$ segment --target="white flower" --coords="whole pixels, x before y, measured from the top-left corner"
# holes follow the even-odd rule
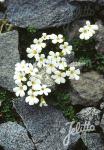
[[[25,71],[27,69],[28,65],[28,63],[27,63],[23,60],[22,59],[21,63],[17,63],[15,66],[15,71],[17,72],[21,71]]]
[[[60,47],[61,50],[62,48],[62,53],[63,55],[70,54],[72,50],[72,46],[67,43],[69,42],[64,42],[64,44],[62,44],[58,47]]]
[[[32,91],[34,90],[29,90],[28,93],[28,95],[25,100],[27,104],[28,103],[30,104],[28,105],[33,105],[38,103],[39,101],[39,99],[35,96],[37,96],[36,92]]]
[[[81,32],[80,37],[80,39],[84,39],[87,40],[91,37],[93,36],[92,32],[90,32],[88,27],[87,26],[83,26],[85,27],[79,29],[79,32]]]
[[[40,80],[35,78],[36,77],[30,77],[30,79],[27,83],[27,84],[29,87],[32,86],[32,89],[36,90],[40,90],[41,88],[41,84],[40,86],[41,82]]]
[[[31,48],[27,48],[27,50],[26,50],[28,54],[27,56],[30,58],[35,57],[36,58],[39,54],[41,51],[41,49],[37,49],[37,46],[33,44],[29,47]]]
[[[45,60],[45,55],[44,54],[40,54],[42,55],[38,55],[40,56],[36,58],[36,60],[37,62],[38,60],[37,65],[40,69],[42,66],[45,66],[46,58]]]
[[[65,72],[61,72],[57,70],[57,71],[54,72],[54,75],[52,75],[53,80],[54,79],[57,84],[64,83],[65,83],[66,72],[65,74]]]
[[[39,90],[39,95],[43,95],[43,94],[47,96],[49,92],[50,94],[51,90],[52,89],[47,88],[47,85],[42,85],[41,88],[40,92]]]
[[[50,74],[55,71],[58,64],[53,60],[53,61],[49,59],[47,60],[46,61],[46,73]]]
[[[61,70],[65,70],[65,69],[67,66],[66,59],[63,57],[62,57],[60,62],[59,63],[59,67],[57,67]]]
[[[42,33],[42,35],[41,39],[45,40],[49,39],[49,35],[45,34],[47,33]]]
[[[37,47],[37,49],[41,50],[43,50],[41,49],[46,47],[46,43],[44,43],[42,38],[38,38],[40,39],[34,39],[33,42],[34,42],[36,47]]]
[[[63,36],[64,35],[59,34],[58,36],[54,34],[51,36],[52,40],[53,45],[54,44],[58,43],[62,43],[64,41]]]
[[[26,81],[27,80],[25,76],[25,73],[23,72],[15,72],[14,79],[16,84],[21,83],[21,81]]]
[[[80,80],[79,79],[80,70],[79,69],[75,69],[75,67],[70,67],[70,68],[67,72],[66,70],[66,74],[69,78],[70,79]]]
[[[47,58],[51,60],[55,60],[53,61],[58,62],[61,60],[60,53],[58,52],[54,53],[53,51],[50,51],[48,57]]]
[[[98,25],[94,24],[95,25],[91,25],[90,21],[86,21],[86,25],[92,30],[93,29],[94,30],[98,30]]]
[[[18,84],[18,87],[13,88],[13,90],[16,94],[17,98],[18,96],[23,97],[25,96],[25,91],[27,90],[27,86],[26,85]]]
[[[30,63],[29,62],[27,69],[25,70],[26,74],[31,74],[31,76],[35,76],[38,71],[38,69],[33,67],[34,66]]]
[[[96,25],[91,25],[90,21],[86,21],[86,25],[78,30],[80,31],[78,32],[81,32],[80,37],[80,39],[84,39],[87,40],[92,37],[95,33],[96,30],[98,30],[98,26]]]

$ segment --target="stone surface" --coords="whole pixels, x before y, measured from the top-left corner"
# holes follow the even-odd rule
[[[92,106],[96,106],[103,97],[104,91],[104,81],[103,76],[94,71],[90,71],[92,72],[89,72],[81,74],[80,79],[78,81],[72,80],[71,81],[72,91],[70,92],[71,102],[74,105]]]
[[[70,23],[81,16],[85,15],[89,16],[89,12],[92,17],[93,13],[89,11],[93,12],[94,9],[89,7],[89,4],[84,6],[84,9],[83,9],[85,13],[83,13],[79,4],[75,5],[71,5],[67,0],[31,0],[32,1],[26,0],[6,0],[7,5],[7,9],[6,14],[9,21],[15,25],[21,27],[33,26],[36,28],[40,29],[44,28],[53,27],[64,25],[68,23]]]
[[[79,32],[78,32],[80,27],[83,27],[85,24],[86,20],[76,20],[78,21],[74,21],[71,25],[69,24],[64,27],[64,32],[67,37],[69,42],[73,40],[73,38],[77,38],[79,36]]]
[[[67,3],[67,1],[61,0],[30,0],[32,1],[26,0],[7,0],[7,17],[11,23],[12,23],[18,26],[22,27],[33,26],[37,28],[44,28],[48,27],[57,26],[64,24],[71,21],[73,14],[73,10],[77,7],[72,6]]]
[[[86,107],[88,108],[83,108],[78,114],[77,112],[77,116],[81,123],[89,122],[92,126],[92,124],[95,125],[99,125],[100,123],[100,117],[101,111],[93,107]]]
[[[98,25],[99,29],[96,35],[95,36],[96,41],[97,40],[96,50],[99,52],[100,52],[104,53],[104,27],[101,21],[98,21],[96,24]]]
[[[71,140],[69,144],[69,145],[65,147],[64,148],[63,141],[64,139],[68,133],[69,128],[70,127],[65,125],[69,122],[64,118],[63,113],[58,110],[50,106],[46,107],[42,107],[42,108],[35,106],[30,106],[27,104],[26,104],[24,99],[17,99],[19,100],[14,100],[14,107],[15,107],[17,112],[21,117],[24,123],[24,124],[31,135],[32,138],[37,150],[67,150],[68,146],[69,146],[70,148],[73,144],[74,146],[80,137],[80,135],[79,134],[72,136],[71,135]]]
[[[101,126],[102,129],[104,133],[104,113],[101,120],[100,128]]]
[[[1,124],[0,125],[0,145],[6,150],[34,150],[34,148],[35,148],[33,143],[32,142],[29,138],[27,134],[27,132],[25,128],[24,128],[18,124],[14,122],[9,122]]]
[[[98,133],[87,133],[86,135],[84,134],[81,135],[81,138],[87,147],[88,149],[86,150],[104,150],[104,136]]]
[[[0,34],[0,86],[4,88],[6,88],[11,91],[12,91],[12,89],[14,86],[14,82],[13,78],[15,66],[16,63],[20,61],[18,47],[18,35],[17,31],[10,31],[12,32],[8,32],[6,33]]]
[[[0,20],[4,19],[5,15],[3,12],[0,12]]]

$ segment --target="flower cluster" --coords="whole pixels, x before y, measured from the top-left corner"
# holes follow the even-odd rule
[[[17,63],[15,67],[15,72],[14,79],[17,86],[13,89],[16,94],[16,96],[24,97],[26,94],[26,98],[25,101],[31,105],[36,104],[40,102],[40,106],[47,106],[47,105],[43,97],[44,95],[47,96],[51,91],[51,89],[46,85],[42,84],[40,79],[38,79],[39,69],[43,69],[41,68],[44,67],[46,68],[46,73],[50,75],[50,76],[54,81],[57,84],[65,83],[66,82],[66,78],[72,79],[79,80],[79,78],[80,70],[75,68],[74,66],[68,66],[67,61],[65,56],[68,55],[70,55],[72,51],[72,46],[68,44],[70,43],[64,41],[63,35],[59,34],[60,35],[56,35],[54,34],[48,35],[45,33],[43,33],[41,38],[33,40],[33,43],[27,50],[26,49],[28,58],[34,58],[35,60],[35,65],[30,63],[26,63],[24,60],[20,63]],[[53,44],[57,44],[59,51],[57,52],[50,51],[46,58],[45,53],[42,53],[46,47],[47,41],[47,40],[51,41]]]
[[[30,105],[37,104],[39,101],[38,96],[45,94],[43,95],[49,95],[47,94],[51,92],[51,91],[48,87],[47,89],[47,85],[42,85],[41,81],[37,78],[38,69],[31,64],[32,63],[26,63],[23,59],[23,61],[20,62],[22,63],[17,63],[15,66],[15,72],[14,79],[17,86],[12,90],[16,93],[17,98],[18,96],[23,97],[24,97],[27,92],[27,96],[25,100]],[[43,99],[42,102],[43,104]],[[42,105],[41,103],[40,105]],[[45,106],[45,103],[44,104]]]
[[[95,33],[96,30],[98,30],[98,25],[93,24],[95,25],[91,25],[90,21],[86,21],[86,25],[85,26],[80,28],[79,30],[80,34],[80,39],[84,39],[87,40],[91,38]]]

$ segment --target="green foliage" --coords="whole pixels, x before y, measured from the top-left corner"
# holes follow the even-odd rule
[[[27,27],[27,31],[31,33],[35,33],[37,31],[35,27],[29,26]]]
[[[57,90],[54,94],[54,97],[56,102],[56,106],[63,112],[64,116],[70,120],[70,121],[74,120],[77,121],[76,115],[74,107],[70,105],[70,94],[69,93],[57,92]]]
[[[104,55],[96,51],[95,46],[96,42],[92,37],[92,39],[85,41],[86,40],[74,39],[72,42],[72,43],[75,54],[76,59],[80,62],[85,64],[83,68],[83,71],[86,71],[95,70],[101,73],[104,73]]]
[[[3,121],[15,121],[15,116],[13,112],[13,107],[12,103],[13,95],[4,90],[0,89],[0,100],[1,104],[0,111],[0,116],[1,116]]]
[[[91,68],[92,68],[92,63],[90,58],[86,57],[80,57],[79,62],[84,64],[86,67]]]

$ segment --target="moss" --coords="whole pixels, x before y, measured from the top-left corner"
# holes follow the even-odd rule
[[[1,89],[0,90],[0,100],[1,104],[0,111],[0,117],[2,122],[7,121],[15,121],[15,113],[13,111],[13,107],[12,100],[14,96],[12,94],[5,90]]]
[[[70,94],[66,92],[62,91],[64,92],[56,91],[55,90],[54,96],[54,100],[55,98],[57,108],[58,108],[62,111],[64,116],[70,121],[75,120],[73,121],[77,121],[76,112],[76,111],[72,105],[70,103]]]

